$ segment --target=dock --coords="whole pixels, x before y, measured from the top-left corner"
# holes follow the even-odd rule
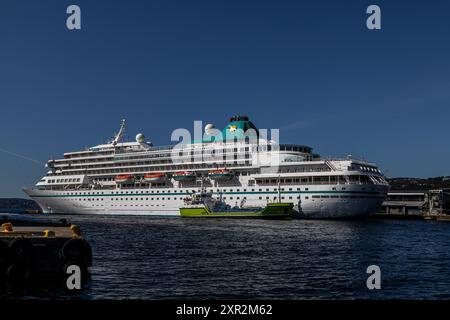
[[[5,291],[27,290],[27,289],[49,284],[50,285],[64,286],[70,274],[68,271],[69,267],[77,266],[80,273],[80,283],[85,284],[89,276],[89,268],[92,264],[92,252],[89,243],[82,237],[80,227],[66,222],[59,222],[39,220],[33,222],[19,219],[13,216],[10,222],[3,222],[0,229],[0,292]]]
[[[389,192],[379,212],[373,217],[378,218],[392,219],[427,220],[450,221],[450,189],[440,189],[438,190],[416,191],[393,191]]]

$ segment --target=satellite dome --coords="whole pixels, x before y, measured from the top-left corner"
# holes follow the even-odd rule
[[[136,136],[136,141],[139,143],[144,143],[145,141],[145,137],[142,133],[138,133]]]
[[[153,146],[151,142],[147,141],[145,141],[145,137],[144,134],[140,133],[139,132],[136,136],[136,142],[140,144],[143,148],[148,149],[152,147]]]
[[[208,134],[214,129],[215,129],[214,125],[212,124],[209,124],[205,125],[205,133]]]

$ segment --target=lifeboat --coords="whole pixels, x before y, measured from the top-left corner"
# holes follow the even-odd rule
[[[147,182],[152,183],[156,183],[163,182],[166,178],[166,177],[165,173],[161,172],[158,172],[154,173],[149,173],[144,175],[144,180]]]
[[[172,176],[174,180],[179,181],[185,181],[194,180],[196,176],[195,175],[192,171],[182,171],[178,172],[175,172]]]
[[[134,183],[135,179],[134,175],[118,175],[120,176],[116,176],[115,179],[116,183],[121,184],[130,184]]]
[[[218,180],[225,180],[230,179],[233,177],[233,173],[230,170],[226,169],[216,169],[218,170],[213,170],[208,173],[208,177],[211,179]]]

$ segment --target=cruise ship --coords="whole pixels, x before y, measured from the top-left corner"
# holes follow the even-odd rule
[[[284,144],[267,138],[246,116],[233,116],[223,130],[216,129],[214,125],[208,124],[202,129],[200,138],[190,139],[171,146],[153,146],[140,132],[134,141],[124,141],[125,119],[121,124],[119,132],[108,143],[73,152],[65,153],[62,158],[49,160],[46,165],[48,172],[34,187],[23,190],[38,203],[44,213],[55,214],[97,214],[179,216],[179,210],[189,195],[205,190],[232,207],[262,207],[273,202],[293,202],[296,216],[307,218],[344,218],[365,217],[377,212],[386,196],[389,186],[384,176],[375,164],[348,156],[344,159],[323,159],[306,145]]]

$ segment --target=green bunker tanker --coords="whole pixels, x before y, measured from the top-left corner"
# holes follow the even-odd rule
[[[235,218],[258,219],[290,219],[293,215],[293,203],[269,203],[264,207],[231,207],[220,200],[213,198],[211,193],[203,191],[197,194],[193,194],[185,199],[185,206],[180,208],[180,214],[182,217],[195,218]]]

